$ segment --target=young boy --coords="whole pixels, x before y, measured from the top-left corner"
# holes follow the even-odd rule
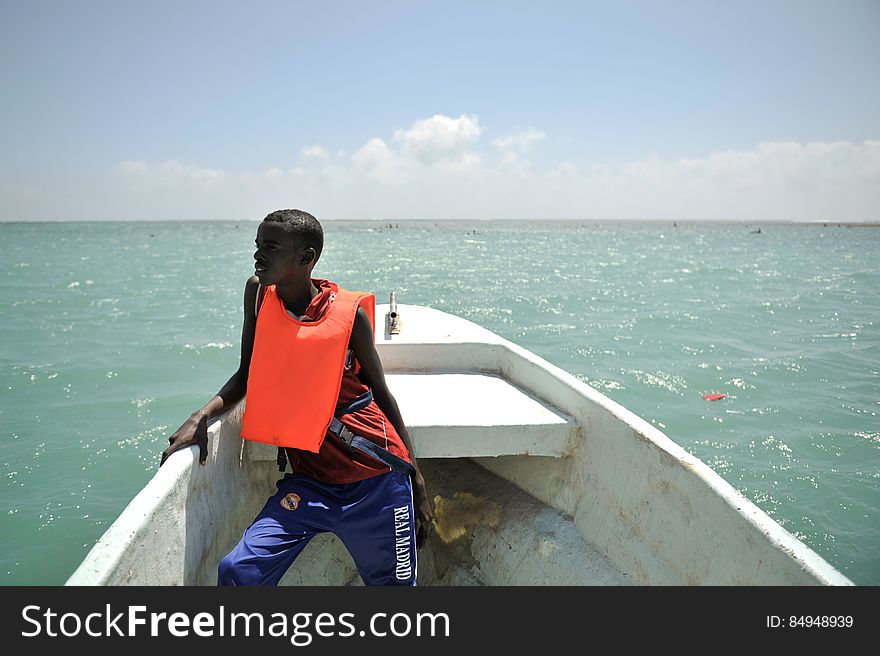
[[[255,274],[246,282],[240,366],[220,391],[169,438],[170,446],[162,453],[162,463],[176,450],[198,444],[200,465],[206,465],[208,419],[234,406],[248,392],[241,433],[243,438],[272,443],[284,448],[294,474],[285,475],[237,546],[219,563],[218,585],[275,585],[314,535],[325,530],[337,534],[352,555],[365,585],[416,585],[416,548],[422,544],[431,525],[432,515],[424,480],[396,402],[388,389],[375,346],[371,322],[375,301],[373,295],[350,292],[329,281],[310,277],[323,248],[323,230],[314,216],[299,210],[280,210],[267,215],[256,231]],[[326,427],[336,414],[347,430],[374,455],[350,447]],[[341,413],[356,398],[361,408]]]

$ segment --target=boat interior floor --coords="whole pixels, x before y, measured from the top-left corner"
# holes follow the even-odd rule
[[[544,503],[468,459],[420,459],[435,514],[434,528],[427,542],[418,553],[418,585],[548,585],[628,585],[629,580],[584,538],[570,517]],[[353,563],[339,540],[330,534],[318,536],[299,557],[281,583],[298,584],[307,583],[297,571],[308,567],[316,549],[334,552],[332,560],[345,579],[339,583],[362,585]]]

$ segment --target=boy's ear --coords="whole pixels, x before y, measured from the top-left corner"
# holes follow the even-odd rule
[[[315,258],[315,252],[313,248],[308,248],[303,252],[302,263],[307,264],[313,262]]]

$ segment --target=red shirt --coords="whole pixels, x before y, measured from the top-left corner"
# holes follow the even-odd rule
[[[336,436],[328,432],[318,452],[314,453],[292,448],[286,449],[293,472],[304,474],[326,483],[348,483],[362,480],[392,471],[389,467],[367,455],[349,448]],[[340,418],[341,422],[357,435],[367,439],[409,462],[409,453],[394,427],[376,403],[372,401],[368,406],[356,412]],[[359,364],[349,348],[346,354],[346,360],[337,407],[343,407],[369,388],[358,378]],[[338,287],[334,282],[321,279],[312,279],[313,283],[319,290],[302,316],[296,318],[301,321],[318,321],[335,298]]]

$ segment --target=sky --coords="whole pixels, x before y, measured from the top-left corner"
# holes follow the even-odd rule
[[[276,208],[302,208],[322,219],[572,219],[880,220],[880,0],[648,1],[398,1],[353,2],[91,1],[0,1],[0,220],[163,220],[258,219]]]

